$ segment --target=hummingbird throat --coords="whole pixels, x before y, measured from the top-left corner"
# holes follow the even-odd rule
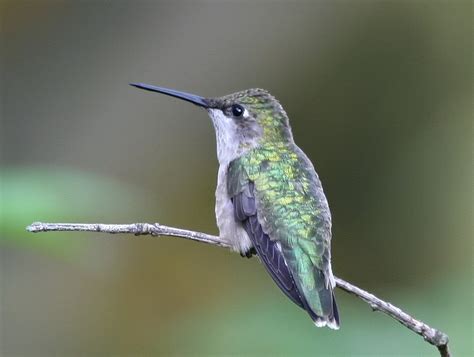
[[[212,120],[216,135],[217,151],[217,157],[220,165],[227,165],[232,161],[254,148],[258,146],[262,130],[255,121],[248,120],[248,115],[238,122],[237,122],[231,117],[226,116],[220,109],[208,109],[209,116]]]

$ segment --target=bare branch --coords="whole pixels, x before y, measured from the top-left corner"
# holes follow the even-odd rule
[[[393,318],[414,332],[422,336],[429,343],[437,347],[442,357],[446,357],[450,356],[448,345],[449,340],[447,335],[439,330],[433,328],[411,316],[399,308],[389,303],[378,298],[374,295],[347,282],[342,279],[336,277],[335,279],[338,287],[343,290],[358,297],[369,304],[373,310],[382,312]]]
[[[215,236],[199,232],[181,229],[158,224],[139,223],[131,224],[89,224],[67,223],[47,223],[35,222],[26,228],[28,232],[69,231],[100,232],[113,234],[124,233],[137,235],[169,236],[181,238],[214,245],[221,247],[230,248],[230,245]],[[437,347],[442,357],[449,357],[450,353],[448,347],[448,336],[444,333],[427,325],[411,316],[397,307],[376,297],[372,294],[340,278],[335,277],[336,283],[339,288],[347,292],[356,296],[370,305],[373,310],[382,312],[396,320],[414,332],[420,335],[429,343]]]

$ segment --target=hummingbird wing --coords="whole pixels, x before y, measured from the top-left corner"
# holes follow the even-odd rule
[[[329,246],[330,240],[330,220],[329,224],[329,240],[324,228],[320,226],[318,217],[308,214],[308,209],[316,215],[321,207],[315,206],[310,198],[302,196],[318,196],[306,184],[307,191],[295,189],[291,182],[292,177],[301,175],[309,179],[315,179],[304,171],[295,172],[295,162],[261,151],[259,159],[244,157],[234,160],[229,166],[227,180],[227,189],[233,203],[235,219],[242,223],[266,269],[283,292],[296,304],[306,310],[317,326],[328,326],[334,328],[339,327],[339,317],[332,289]],[[296,201],[309,202],[306,206],[296,207],[290,205]],[[310,162],[303,154],[303,159],[307,160],[317,180],[313,182],[320,183]],[[274,163],[267,158],[273,157]]]
[[[268,235],[264,233],[262,227],[258,221],[255,200],[253,193],[253,183],[248,181],[243,191],[235,195],[231,198],[233,203],[234,213],[236,220],[242,222],[245,230],[249,236],[260,259],[275,282],[284,293],[296,304],[304,309],[305,305],[304,299],[300,294],[291,273],[288,268],[277,242],[270,239]]]

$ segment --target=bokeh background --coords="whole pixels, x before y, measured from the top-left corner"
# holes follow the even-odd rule
[[[280,99],[291,119],[295,140],[316,164],[333,212],[333,266],[336,274],[400,306],[417,317],[449,334],[454,356],[473,354],[472,109],[472,3],[459,1],[287,1],[32,1],[14,0],[1,3],[1,253],[1,356],[215,355],[270,356],[325,355],[437,355],[436,349],[391,319],[371,310],[355,297],[336,291],[343,323],[340,332],[314,328],[307,316],[280,293],[257,259],[246,260],[225,250],[177,239],[70,233],[27,234],[24,227],[33,221],[118,222],[155,222],[217,234],[213,209],[217,167],[214,132],[205,112],[189,104],[129,87],[130,81],[142,81],[214,97],[250,87],[265,87]]]

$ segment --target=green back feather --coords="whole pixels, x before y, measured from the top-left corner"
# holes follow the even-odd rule
[[[331,222],[329,209],[318,178],[311,163],[295,144],[282,144],[276,145],[263,145],[250,151],[230,164],[228,175],[228,192],[232,196],[247,189],[249,181],[253,181],[259,221],[264,231],[272,239],[280,242],[285,259],[294,276],[295,281],[315,313],[321,316],[327,316],[332,309],[332,292],[326,285],[331,273],[329,265],[330,255]],[[329,295],[325,293],[321,294],[322,290],[330,291]]]

